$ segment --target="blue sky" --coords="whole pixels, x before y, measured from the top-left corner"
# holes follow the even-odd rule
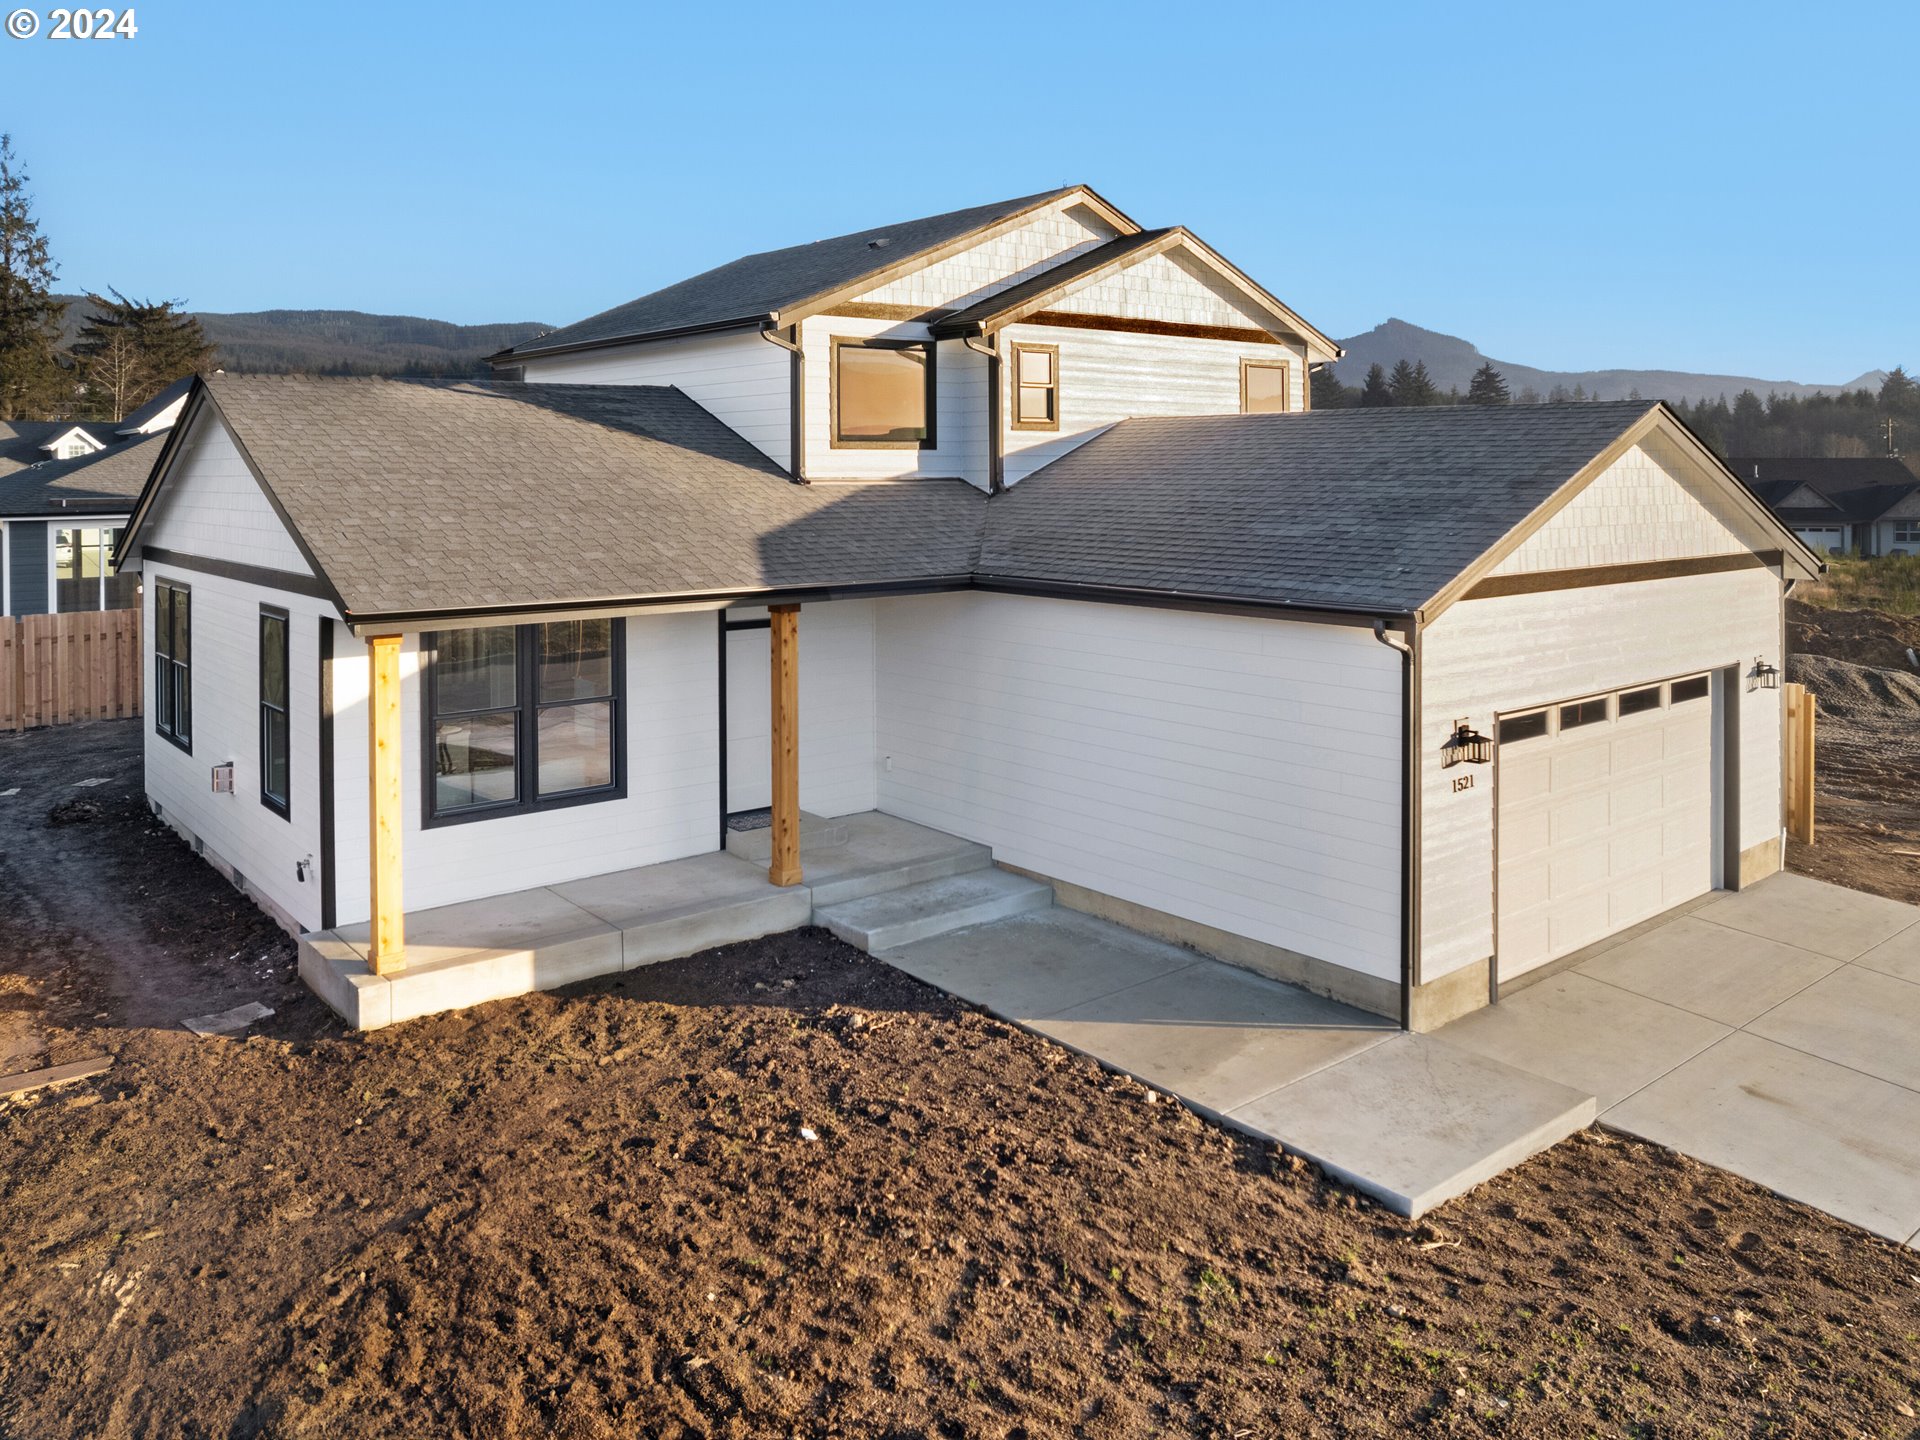
[[[66,288],[107,287],[213,310],[332,306],[456,319],[570,321],[741,253],[1084,180],[1146,224],[1186,223],[1331,335],[1348,335],[1393,315],[1471,339],[1493,356],[1549,367],[1657,366],[1831,382],[1895,362],[1920,367],[1920,184],[1915,183],[1920,8],[1907,5],[1305,5],[507,4],[238,4],[139,3],[133,41],[0,40],[0,123],[23,153]]]

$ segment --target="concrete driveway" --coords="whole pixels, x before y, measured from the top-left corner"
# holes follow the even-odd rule
[[[1437,1039],[1595,1095],[1603,1124],[1691,1155],[1889,1238],[1920,1248],[1920,908],[1783,873],[1595,946],[1575,964],[1437,1032]]]

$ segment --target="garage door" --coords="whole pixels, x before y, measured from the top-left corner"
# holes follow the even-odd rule
[[[1498,976],[1504,981],[1713,889],[1713,803],[1710,680],[1704,674],[1546,706],[1500,717],[1497,750]]]

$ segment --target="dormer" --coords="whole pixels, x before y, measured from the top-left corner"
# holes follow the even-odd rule
[[[39,446],[51,460],[67,460],[97,453],[106,448],[106,444],[80,425],[74,425],[49,437]]]

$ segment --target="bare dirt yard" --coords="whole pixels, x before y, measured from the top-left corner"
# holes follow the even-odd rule
[[[1803,874],[1920,904],[1920,675],[1905,658],[1910,647],[1920,651],[1920,619],[1865,609],[1820,609],[1789,601],[1789,679],[1806,684],[1820,701],[1816,735],[1816,845],[1789,844],[1789,866]]]
[[[109,1051],[108,1074],[0,1107],[0,1440],[135,1437],[685,1437],[1610,1436],[1913,1436],[1920,1427],[1920,1257],[1666,1151],[1591,1132],[1416,1223],[1402,1222],[1300,1166],[810,930],[362,1037],[345,1033],[294,981],[293,948],[139,806],[136,723],[0,738],[0,979],[10,1070]],[[254,998],[277,1012],[244,1040],[200,1040],[178,1018]]]

